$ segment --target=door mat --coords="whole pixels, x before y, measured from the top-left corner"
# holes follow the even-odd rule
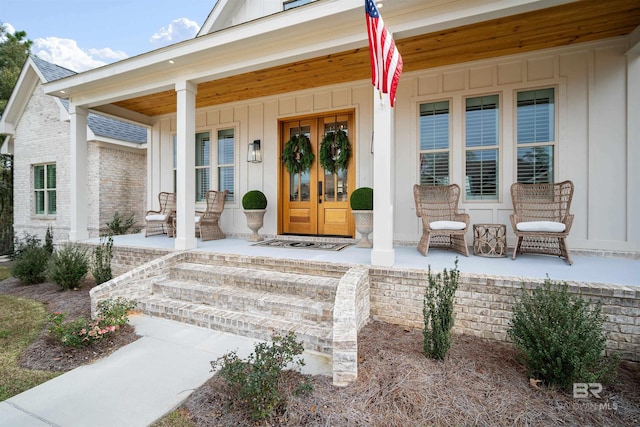
[[[293,240],[271,239],[251,245],[253,246],[274,247],[279,248],[302,249],[329,250],[327,251],[339,251],[353,244],[349,243],[316,242],[309,241]]]

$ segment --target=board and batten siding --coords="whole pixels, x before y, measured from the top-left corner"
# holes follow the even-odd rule
[[[459,209],[470,214],[472,223],[507,223],[509,243],[513,245],[513,234],[508,221],[513,207],[509,190],[516,177],[516,97],[518,91],[551,87],[555,89],[556,146],[554,165],[555,181],[572,180],[576,186],[571,209],[575,218],[568,242],[569,248],[623,252],[640,252],[640,227],[633,227],[633,220],[640,217],[640,201],[631,195],[640,192],[640,183],[634,180],[628,155],[638,152],[638,135],[628,135],[629,59],[625,54],[628,49],[628,37],[606,40],[407,73],[401,77],[395,110],[394,241],[411,244],[419,241],[421,226],[415,214],[412,187],[419,180],[419,104],[449,99],[451,108],[451,181],[464,187],[464,101],[467,96],[499,95],[499,201],[461,201]],[[277,233],[278,157],[278,119],[350,109],[355,110],[357,186],[372,186],[373,179],[371,147],[374,93],[368,80],[353,83],[330,86],[201,109],[196,114],[196,131],[211,130],[213,141],[217,129],[233,126],[236,130],[236,201],[226,206],[221,222],[223,229],[229,234],[247,234],[246,222],[239,203],[242,194],[251,189],[261,189],[267,196],[269,203],[263,234]],[[148,198],[152,207],[158,191],[171,191],[173,187],[173,136],[176,128],[174,115],[159,116],[152,132],[153,140],[149,147]],[[246,162],[247,144],[255,139],[262,140],[263,163],[251,164]],[[467,242],[474,239],[470,230]]]

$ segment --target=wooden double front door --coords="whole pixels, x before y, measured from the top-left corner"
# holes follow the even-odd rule
[[[353,116],[350,112],[341,114],[287,121],[281,122],[281,153],[292,136],[303,135],[309,138],[311,149],[315,157],[309,170],[291,174],[283,164],[281,168],[281,233],[287,234],[337,236],[354,237],[355,231],[353,218],[350,211],[349,198],[355,186],[355,135],[353,129]],[[320,160],[320,150],[322,141],[332,137],[338,130],[345,131],[349,141],[350,154],[347,168],[331,172],[322,167]],[[339,158],[340,152],[333,143],[332,150],[325,150],[335,159]]]

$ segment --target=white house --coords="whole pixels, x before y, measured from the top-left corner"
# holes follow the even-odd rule
[[[21,239],[27,234],[43,237],[47,228],[51,225],[55,242],[68,240],[71,218],[71,200],[70,185],[74,171],[71,169],[70,132],[68,101],[45,94],[42,85],[50,81],[77,74],[31,55],[26,61],[0,122],[0,133],[8,135],[2,147],[3,151],[14,155],[14,233]],[[87,229],[92,236],[97,236],[114,217],[116,210],[124,218],[133,213],[137,218],[143,214],[145,196],[147,128],[121,120],[117,120],[91,113],[87,119],[86,139],[87,152],[82,161],[86,164],[86,174],[81,180],[86,189]]]
[[[160,191],[177,192],[177,250],[196,247],[193,212],[203,207],[203,193],[210,188],[230,191],[220,226],[230,235],[248,234],[240,202],[246,190],[261,189],[269,202],[263,233],[287,234],[356,236],[347,197],[361,185],[375,188],[372,264],[393,265],[393,242],[418,242],[421,233],[411,189],[415,183],[458,183],[463,190],[459,208],[470,215],[472,223],[507,223],[512,206],[509,188],[514,181],[573,181],[575,188],[572,207],[575,218],[567,244],[574,249],[640,253],[640,171],[635,164],[640,158],[640,10],[634,0],[527,0],[499,1],[383,0],[380,11],[405,61],[394,108],[372,88],[363,0],[282,1],[278,0],[218,0],[196,38],[80,74],[70,74],[35,88],[36,69],[27,65],[0,127],[9,137],[3,148],[15,154],[17,188],[30,191],[16,191],[16,231],[52,222],[74,242],[95,235],[105,217],[96,218],[104,203],[117,203],[121,211],[141,212],[156,207]],[[112,117],[150,129],[147,143],[103,141],[86,129],[92,114]],[[352,152],[346,173],[329,174],[318,164],[320,140],[338,127],[347,131]],[[305,174],[290,174],[280,161],[285,142],[299,132],[307,135],[317,158]],[[56,216],[41,212],[32,174],[35,167],[53,164],[58,169]],[[47,127],[70,126],[70,135],[60,129],[54,136],[32,135],[36,128],[26,122],[37,103],[54,103],[63,117]],[[96,156],[106,171],[115,171],[135,191],[105,192],[105,181],[94,178]],[[262,162],[247,162],[249,146],[259,140]],[[58,99],[67,100],[70,125],[66,124],[67,111]]]

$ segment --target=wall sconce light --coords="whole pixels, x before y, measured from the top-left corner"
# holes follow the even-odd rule
[[[254,140],[253,142],[248,144],[248,148],[247,161],[251,163],[259,163],[262,161],[261,154],[261,141],[259,140]]]

